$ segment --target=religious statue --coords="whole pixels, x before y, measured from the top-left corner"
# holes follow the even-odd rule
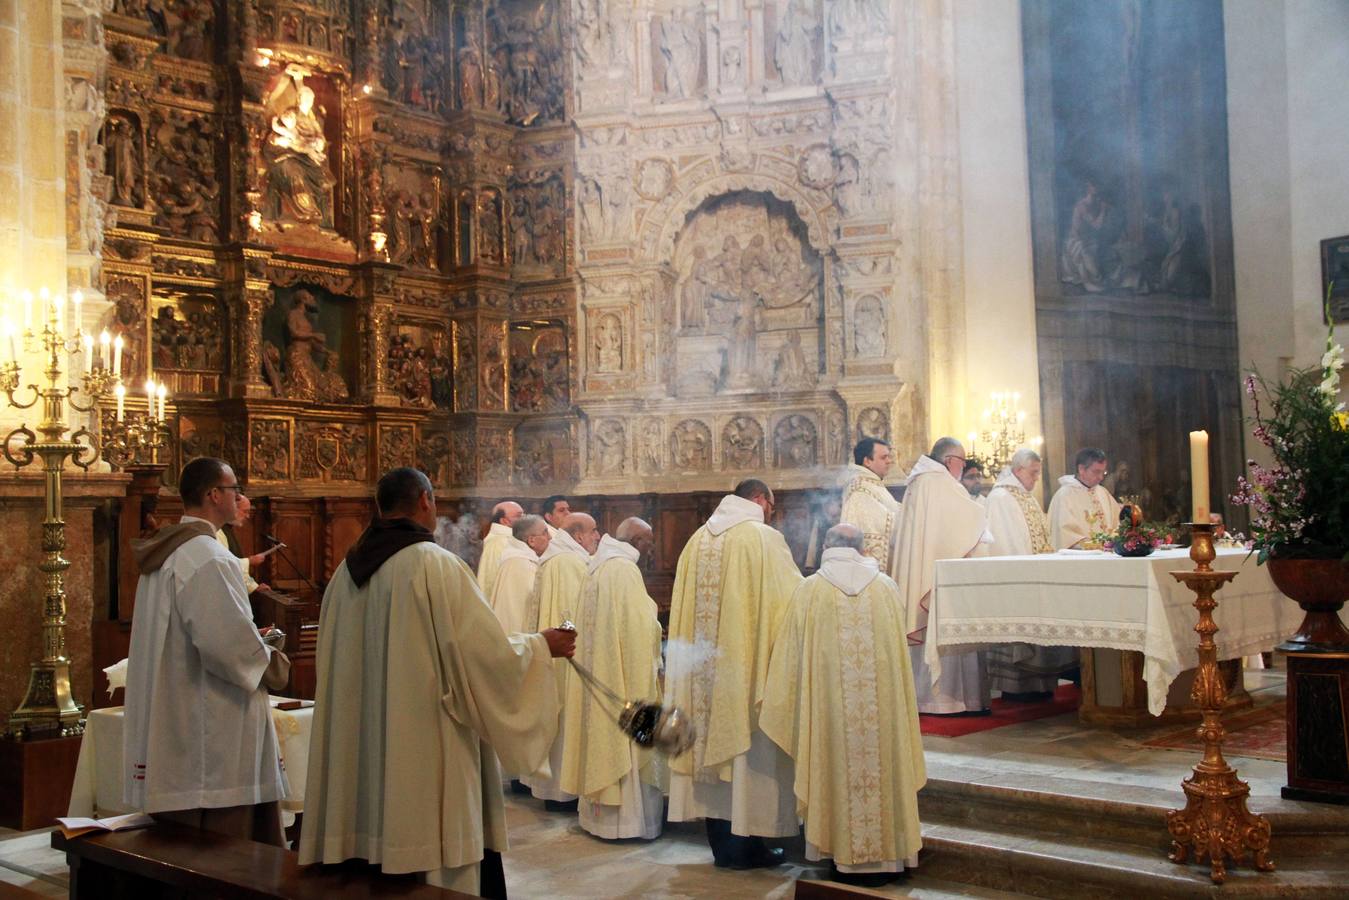
[[[746,293],[737,304],[726,351],[726,384],[733,386],[749,384],[753,379],[756,362],[757,334],[756,315],[760,304],[753,295]]]
[[[853,327],[854,335],[854,350],[858,357],[878,357],[884,355],[886,347],[886,334],[885,321],[879,300],[875,296],[869,295],[860,299],[855,306]]]
[[[482,106],[483,88],[483,68],[476,47],[469,43],[461,51],[459,65],[459,96],[461,109],[472,109]]]
[[[788,333],[786,342],[779,351],[774,367],[772,382],[774,386],[791,388],[804,387],[808,377],[807,368],[801,342],[800,332],[793,330]]]
[[[695,19],[691,21],[685,12],[673,11],[660,20],[658,32],[658,49],[664,61],[664,92],[672,98],[679,99],[692,97],[696,90],[700,62],[701,38]]]
[[[625,433],[622,423],[617,420],[609,419],[601,422],[594,432],[594,473],[601,476],[625,474]]]
[[[785,85],[800,85],[810,83],[813,79],[813,54],[817,24],[811,6],[811,0],[787,0],[782,6],[776,32],[776,43],[774,49],[774,61]]]
[[[520,265],[538,261],[535,255],[532,241],[531,226],[530,204],[523,194],[517,192],[512,201],[510,228],[511,236],[511,256],[513,264]]]
[[[661,440],[662,434],[661,420],[652,418],[645,421],[642,427],[640,464],[644,474],[657,474],[663,469],[663,457]]]
[[[346,398],[347,388],[337,368],[336,354],[326,347],[326,335],[316,329],[309,316],[318,310],[317,300],[308,290],[300,289],[293,296],[292,307],[285,319],[285,364],[284,395],[292,399],[333,401]],[[315,354],[324,360],[324,370],[319,369]]]
[[[710,455],[711,435],[706,425],[696,420],[689,419],[679,423],[671,436],[672,464],[677,471],[703,471],[708,469],[710,464]]]
[[[478,205],[479,245],[478,249],[479,257],[482,261],[491,264],[501,264],[503,251],[502,214],[500,197],[495,190],[487,190],[480,193]]]
[[[796,468],[809,467],[815,463],[816,431],[814,424],[806,415],[793,414],[780,421],[774,430],[776,465],[783,468]]]
[[[762,467],[762,454],[763,432],[757,421],[747,416],[738,416],[724,427],[722,437],[723,453],[725,468],[745,470],[758,469]]]
[[[111,175],[113,188],[113,201],[119,205],[138,208],[141,169],[137,136],[130,119],[119,116],[110,120],[105,136],[106,154],[105,170]]]
[[[313,89],[302,83],[307,71],[291,63],[268,93],[264,105],[272,114],[270,131],[264,149],[267,170],[266,213],[273,221],[316,225],[326,228],[333,227],[333,181],[327,169],[327,144]]]
[[[599,319],[596,327],[595,346],[596,371],[601,373],[622,371],[622,324],[614,314],[606,314]]]

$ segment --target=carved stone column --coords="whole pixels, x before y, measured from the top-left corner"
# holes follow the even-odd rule
[[[248,245],[237,245],[234,249],[236,256],[226,264],[227,282],[225,289],[233,339],[231,373],[227,388],[229,396],[243,398],[267,398],[273,396],[272,388],[263,377],[262,353],[263,349],[262,321],[274,298],[265,270],[272,253],[264,248]]]
[[[361,299],[361,321],[362,347],[357,395],[376,406],[400,406],[400,400],[387,383],[387,369],[385,364],[389,351],[389,330],[392,311],[396,299],[393,288],[400,267],[372,260],[361,264],[358,268]]]

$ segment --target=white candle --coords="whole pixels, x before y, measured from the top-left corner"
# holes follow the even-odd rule
[[[160,382],[157,389],[159,402],[158,418],[164,422],[166,415],[166,407],[167,389],[164,383]]]
[[[1206,431],[1189,432],[1192,487],[1192,522],[1204,524],[1209,523],[1209,472],[1208,445],[1209,437]]]
[[[116,419],[118,423],[122,423],[124,416],[124,403],[126,391],[125,387],[120,383],[115,386],[116,404]]]
[[[100,347],[99,358],[99,362],[101,367],[106,370],[111,368],[110,363],[110,355],[109,351],[111,343],[111,336],[105,328],[100,334],[99,343]]]
[[[153,418],[154,413],[155,385],[153,379],[146,379],[145,387],[147,398],[147,416]]]
[[[124,343],[122,335],[118,334],[113,342],[114,352],[114,360],[113,364],[114,374],[120,378],[122,365],[122,354]]]
[[[83,336],[85,372],[88,374],[92,372],[93,362],[93,346],[94,342],[92,336],[86,334]]]

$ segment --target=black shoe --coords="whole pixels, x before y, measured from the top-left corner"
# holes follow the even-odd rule
[[[1000,698],[1007,702],[1016,703],[1034,703],[1050,701],[1054,698],[1054,693],[1050,691],[1041,691],[1011,692],[1003,691]]]
[[[754,846],[746,852],[725,858],[714,858],[714,865],[719,868],[726,868],[734,870],[745,870],[759,868],[767,868],[782,865],[785,861],[785,851],[781,848],[771,848],[760,844]]]
[[[563,801],[545,800],[545,810],[550,812],[567,813],[573,813],[578,811],[579,804],[579,800],[575,799],[568,801]]]
[[[843,873],[831,861],[829,877],[832,881],[858,887],[869,888],[879,888],[891,882],[896,878],[898,873]]]
[[[519,795],[526,795],[533,796],[530,788],[523,784],[521,781],[513,779],[510,783],[511,793]]]

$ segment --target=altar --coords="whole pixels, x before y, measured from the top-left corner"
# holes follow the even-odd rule
[[[1188,702],[1189,688],[1198,659],[1194,594],[1167,573],[1193,568],[1186,549],[1163,550],[1142,558],[1123,558],[1104,551],[1071,551],[1023,557],[993,557],[938,561],[931,600],[924,656],[934,680],[941,674],[941,656],[998,644],[1019,642],[1043,646],[1074,646],[1082,649],[1083,697],[1078,716],[1087,723],[1110,725],[1138,725],[1154,717],[1181,718],[1199,714]],[[1240,680],[1241,658],[1270,649],[1296,631],[1303,612],[1275,588],[1265,568],[1257,566],[1255,555],[1242,548],[1218,549],[1214,569],[1239,572],[1235,580],[1217,594],[1218,655],[1232,691],[1228,706],[1250,705]]]

